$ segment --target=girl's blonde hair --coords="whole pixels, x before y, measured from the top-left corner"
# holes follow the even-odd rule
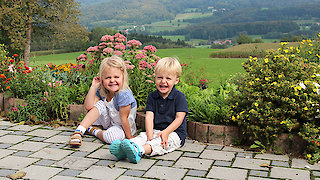
[[[179,62],[177,57],[167,57],[160,59],[157,63],[157,64],[155,68],[155,73],[160,72],[168,72],[176,75],[177,78],[179,78],[181,74],[182,70],[180,62]]]
[[[98,75],[101,81],[102,81],[103,72],[109,70],[106,68],[111,67],[116,68],[122,71],[123,75],[123,82],[121,88],[120,86],[120,91],[122,91],[128,89],[129,87],[128,72],[127,74],[126,66],[122,58],[118,56],[114,55],[106,58],[101,62]],[[102,82],[101,85],[100,94],[105,97],[107,96],[107,89],[103,86]]]

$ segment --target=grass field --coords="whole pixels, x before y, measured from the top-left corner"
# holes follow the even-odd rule
[[[178,57],[181,63],[185,62],[196,72],[200,74],[204,78],[208,79],[209,83],[209,86],[218,87],[220,83],[227,79],[232,75],[244,71],[241,66],[241,63],[247,59],[210,58],[209,57],[210,53],[217,50],[205,48],[175,48],[173,49],[158,49],[157,56],[162,57],[174,56]],[[77,52],[73,53],[69,53],[59,54],[40,56],[36,56],[32,57],[30,61],[31,66],[42,64],[53,63],[53,64],[76,63],[76,59],[82,52]],[[204,72],[199,70],[204,67]]]

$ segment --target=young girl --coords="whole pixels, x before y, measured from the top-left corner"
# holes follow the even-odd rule
[[[82,143],[82,135],[87,131],[91,134],[97,137],[104,142],[109,144],[116,140],[123,140],[124,138],[131,139],[136,131],[136,126],[135,122],[137,106],[136,100],[128,86],[128,76],[124,62],[119,56],[111,56],[113,57],[106,58],[102,61],[99,70],[99,75],[93,79],[92,84],[85,100],[85,108],[89,111],[84,118],[71,137],[69,144],[72,146],[80,146]],[[102,130],[94,126],[100,126],[104,130]]]

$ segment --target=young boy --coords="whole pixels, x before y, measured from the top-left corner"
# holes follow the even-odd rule
[[[157,90],[149,94],[147,101],[145,123],[146,132],[143,132],[138,136],[132,139],[124,139],[123,141],[117,140],[113,141],[110,147],[110,153],[114,155],[119,159],[123,159],[127,157],[132,163],[138,163],[143,155],[144,154],[151,156],[158,155],[162,155],[173,151],[184,145],[187,134],[186,125],[186,114],[188,111],[188,107],[186,99],[183,93],[177,90],[174,86],[178,83],[181,72],[181,66],[178,60],[174,58],[167,57],[159,60],[155,68],[155,82]]]

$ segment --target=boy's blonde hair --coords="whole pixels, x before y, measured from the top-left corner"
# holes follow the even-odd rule
[[[118,56],[114,55],[106,58],[101,62],[98,75],[102,83],[103,72],[108,70],[107,68],[113,67],[121,70],[123,74],[123,82],[121,88],[120,86],[120,91],[122,91],[128,89],[129,87],[128,72],[127,74],[126,66],[122,58]],[[100,94],[105,97],[107,96],[107,90],[103,85],[101,82],[101,87]]]
[[[160,59],[157,63],[156,67],[155,68],[155,73],[160,72],[168,72],[176,75],[177,78],[179,78],[181,74],[182,70],[180,62],[179,62],[177,57],[167,57]]]

